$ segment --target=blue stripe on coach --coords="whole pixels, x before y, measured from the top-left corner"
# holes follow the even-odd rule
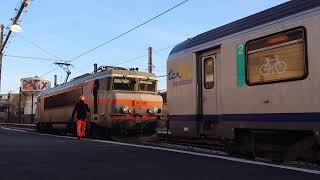
[[[209,121],[218,121],[216,120],[223,121],[269,121],[290,122],[314,122],[319,121],[320,123],[320,112],[314,112],[312,113],[279,113],[257,114],[233,114],[211,115],[204,115],[204,120]],[[192,121],[201,120],[201,117],[197,115],[173,115],[169,117],[170,122],[171,121]]]

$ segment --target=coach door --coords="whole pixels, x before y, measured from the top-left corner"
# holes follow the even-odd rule
[[[201,96],[200,108],[200,112],[202,115],[202,132],[206,130],[209,130],[211,126],[217,119],[217,67],[217,63],[220,56],[220,53],[207,53],[201,56],[202,73],[201,84],[202,93]]]

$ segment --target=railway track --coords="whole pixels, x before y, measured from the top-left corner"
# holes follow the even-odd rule
[[[171,138],[159,137],[155,141],[145,142],[145,144],[149,144],[158,146],[175,148],[192,151],[199,152],[211,153],[224,156],[244,159],[247,160],[252,160],[266,163],[270,163],[278,165],[288,166],[292,167],[309,169],[314,170],[320,170],[320,165],[319,163],[315,163],[300,161],[282,161],[284,162],[276,161],[270,159],[258,157],[251,157],[245,156],[231,155],[227,153],[225,145],[221,142],[210,142],[209,140],[209,143],[203,140],[201,141],[196,142],[189,140],[184,140]]]
[[[186,139],[170,138],[163,136],[153,136],[148,138],[124,138],[116,140],[116,141],[120,142],[137,144],[142,145],[147,145],[165,148],[170,148],[174,149],[190,151],[195,152],[205,153],[223,156],[228,157],[244,159],[245,160],[256,161],[264,163],[268,163],[278,165],[293,167],[297,168],[301,168],[320,171],[320,164],[301,161],[285,161],[281,162],[270,159],[258,157],[253,157],[233,155],[228,154],[225,147],[224,143],[215,141],[216,142],[212,142],[207,140],[201,140],[195,141],[192,139]]]
[[[216,142],[212,142],[200,141],[194,141],[190,140],[173,138],[158,137],[152,142],[154,143],[171,144],[185,146],[189,148],[190,149],[197,148],[201,148],[211,150],[224,152],[226,151],[225,147],[223,143]]]

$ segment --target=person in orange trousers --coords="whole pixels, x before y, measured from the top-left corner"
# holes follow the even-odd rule
[[[82,96],[80,96],[79,101],[75,106],[73,110],[72,117],[73,120],[74,118],[75,113],[77,113],[77,123],[76,121],[77,129],[77,135],[78,139],[82,139],[80,138],[85,137],[86,126],[87,124],[86,118],[87,116],[87,112],[90,112],[90,110],[87,104],[84,102],[85,98],[82,94]]]

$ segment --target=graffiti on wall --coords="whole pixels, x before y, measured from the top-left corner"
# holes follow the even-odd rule
[[[51,86],[51,85],[50,81],[46,80],[34,79],[24,79],[22,80],[21,81],[21,85],[22,91],[42,91],[50,88]]]

